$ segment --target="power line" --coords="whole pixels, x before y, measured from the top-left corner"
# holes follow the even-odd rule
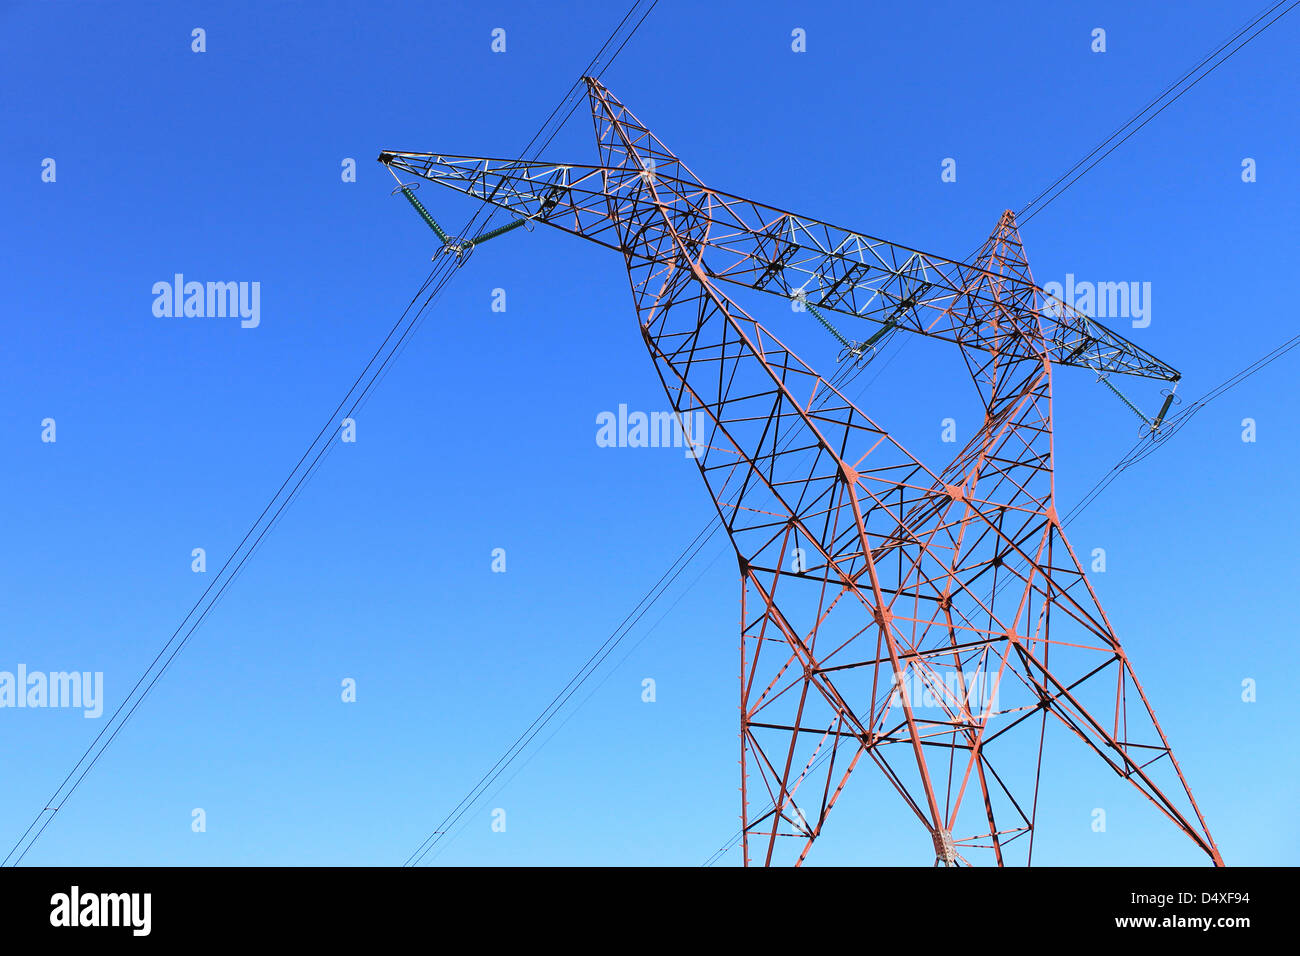
[[[1040,204],[1039,200],[1044,193],[1051,190],[1098,150],[1132,123],[1131,119],[1051,185],[1023,208],[1017,216],[1018,222],[1022,224],[1029,221],[1117,148],[1190,90],[1276,21],[1300,4],[1300,0],[1294,0],[1291,4],[1248,36],[1221,58],[1109,147]],[[1157,102],[1180,83],[1261,19],[1281,5],[1280,1],[1268,9],[1199,63],[1152,102]],[[1148,104],[1137,116],[1148,110],[1152,104]],[[1037,208],[1024,215],[1026,211],[1037,204]]]
[[[404,866],[414,866],[422,862],[480,800],[486,792],[558,714],[569,700],[589,679],[614,650],[622,644],[653,605],[660,600],[684,570],[723,527],[720,516],[714,515],[688,545],[674,559],[668,569],[547,705],[426,838],[408,857]],[[843,365],[830,382],[833,388],[842,389],[856,379],[868,366],[863,365]],[[558,727],[524,762],[529,762],[558,732]],[[621,660],[619,666],[648,637],[648,631]],[[858,397],[884,372],[884,367],[864,385]],[[589,696],[565,718],[560,727],[564,727]],[[830,392],[819,399],[819,408],[830,402]],[[678,597],[673,606],[699,581],[702,574]],[[786,439],[783,447],[787,449],[794,436]],[[596,687],[602,686],[612,671]]]
[[[1244,26],[1185,72],[1098,144],[1090,151],[1022,207],[1017,214],[1017,223],[1022,225],[1030,220],[1112,152],[1244,46],[1297,5],[1297,0],[1249,36],[1134,128],[1129,129],[1137,119],[1145,114],[1203,66],[1280,6],[1286,0],[1279,0],[1253,18]],[[1105,147],[1113,142],[1110,147],[1071,179],[1071,174]],[[1043,197],[1068,178],[1061,187],[1039,204]],[[966,259],[970,259],[979,252],[978,246]],[[905,348],[910,338],[900,343],[900,349]],[[1116,141],[1127,129],[1128,133]]]
[[[173,634],[158,652],[127,695],[58,786],[46,805],[16,842],[0,865],[6,865],[39,824],[39,829],[14,861],[15,866],[39,836],[102,753],[116,736],[124,723],[188,638],[204,615],[200,616],[181,639],[182,631],[211,595],[213,601],[207,605],[209,610],[228,585],[229,577],[223,583],[223,577],[262,523],[322,438],[336,427],[339,414],[390,342],[416,303],[433,282],[436,267],[426,279],[374,354],[295,465],[208,586],[182,620]],[[272,517],[272,523],[285,506],[282,502]],[[152,680],[147,680],[161,661],[162,666]],[[168,651],[179,637],[181,641],[169,656]],[[259,534],[253,541],[253,548],[261,538]],[[73,786],[64,792],[71,780]],[[118,719],[125,713],[125,717],[119,724]],[[144,691],[136,698],[143,685]],[[78,772],[87,761],[85,768]],[[242,565],[242,559],[236,568]]]
[[[1300,335],[1295,335],[1201,396],[1186,409],[1167,419],[1155,435],[1141,437],[1120,459],[1089,491],[1062,520],[1063,526],[1089,506],[1120,474],[1147,457],[1164,444],[1196,414],[1208,404],[1300,345]]]
[[[1202,59],[1131,116],[1127,121],[1098,144],[1088,153],[1025,204],[1017,215],[1022,215],[1042,198],[1124,130],[1166,96],[1214,56],[1226,47],[1285,0],[1279,0],[1273,6],[1258,14],[1235,34]]]
[[[347,410],[350,417],[363,403],[408,342],[427,309],[437,299],[456,270],[457,262],[451,255],[440,258],[341,401],[224,564],[114,712],[4,858],[0,865],[19,864],[114,740],[247,563],[259,545],[316,470],[324,456],[333,446],[333,440],[320,441],[337,427],[338,416],[353,395],[357,396]],[[579,77],[526,146],[524,152],[531,148],[580,84]],[[460,232],[467,235],[482,212],[488,210],[485,226],[498,211],[485,202],[478,207]],[[587,67],[593,65],[642,0],[636,1]],[[285,491],[318,445],[319,449],[285,496]],[[563,125],[563,121],[553,129],[539,150],[546,147]],[[432,289],[412,317],[411,310],[432,284]],[[393,338],[405,323],[405,328],[394,342]]]
[[[561,731],[627,661],[631,656],[654,632],[685,597],[730,549],[725,545],[690,584],[681,591],[673,602],[627,651],[617,663],[608,668],[602,678],[576,706],[572,708],[561,723],[534,749],[505,781],[494,791],[489,799],[494,800]],[[465,817],[450,835],[442,847],[431,855],[430,861],[436,858],[446,847],[469,823],[471,818]]]
[[[678,556],[659,580],[561,689],[471,789],[404,862],[404,866],[417,866],[441,840],[442,836],[473,808],[483,794],[518,757],[620,644],[717,532],[718,526],[709,523]]]
[[[618,627],[605,640],[498,760],[479,780],[426,839],[408,857],[404,865],[417,865],[440,840],[444,833],[472,807],[485,790],[506,769],[578,690],[643,616],[656,599],[655,590],[667,578],[664,588],[669,587],[698,551],[698,546],[679,568],[678,564],[698,540],[708,532],[699,547],[703,546],[717,529],[706,526],[681,553]],[[575,82],[552,116],[559,112],[586,75],[602,76],[658,4],[658,0],[653,0],[600,69],[593,73],[593,68],[623,25],[627,22],[642,1],[636,1]],[[580,102],[578,97],[569,109],[557,129],[567,123]]]

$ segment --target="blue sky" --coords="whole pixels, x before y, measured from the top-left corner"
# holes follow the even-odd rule
[[[0,3],[7,332],[0,566],[0,669],[103,671],[108,708],[116,705],[207,584],[189,568],[195,546],[217,565],[238,541],[424,278],[435,245],[374,158],[382,147],[506,156],[519,152],[623,13],[621,4],[383,3],[16,3]],[[358,442],[338,447],[25,862],[41,864],[399,864],[606,636],[711,515],[696,469],[676,450],[597,447],[595,418],[601,411],[666,407],[634,322],[621,263],[609,251],[545,230],[515,233],[475,252],[358,417]],[[1016,209],[1241,24],[1248,11],[1234,4],[690,3],[663,0],[603,80],[707,182],[727,190],[956,258],[975,250],[1006,207]],[[1297,746],[1287,710],[1300,676],[1289,604],[1296,570],[1294,355],[1214,402],[1155,455],[1126,473],[1068,531],[1077,552],[1106,548],[1109,569],[1095,581],[1229,864],[1292,863],[1296,853]],[[1290,283],[1297,217],[1295,14],[1261,35],[1023,228],[1035,279],[1151,282],[1151,325],[1122,332],[1185,373],[1180,393],[1193,398],[1295,333]],[[571,718],[440,848],[439,864],[699,864],[738,828],[736,566],[719,539],[595,678]],[[1060,736],[1045,769],[1037,863],[1201,863],[1198,851],[1077,746]],[[940,344],[898,341],[859,404],[926,462],[945,462],[940,420],[974,416],[974,393]],[[76,710],[0,710],[0,838],[15,840],[99,727]],[[1071,506],[1134,440],[1137,420],[1083,370],[1056,375],[1057,494]],[[856,778],[810,863],[930,863],[930,844],[877,779]],[[173,277],[261,283],[260,322],[154,316],[152,286]],[[773,300],[746,302],[812,364],[833,368],[835,343]],[[545,156],[594,163],[590,122],[581,108]],[[461,221],[473,207],[428,187],[420,197],[444,221]],[[508,572],[491,573],[491,549],[506,548]],[[1096,806],[1109,808],[1106,834],[1089,827]],[[340,680],[357,680],[357,703],[340,701]],[[1089,51],[1094,27],[1107,29],[1107,52]],[[1150,408],[1157,390],[1138,382],[1132,397]],[[790,51],[793,28],[807,30],[807,53]],[[656,679],[657,702],[641,702],[642,678]],[[957,160],[957,182],[940,182],[943,159]],[[58,442],[41,442],[41,420],[53,417]],[[492,289],[507,289],[507,311],[491,311]],[[507,810],[506,833],[491,832],[494,807]],[[1241,182],[1244,157],[1257,161],[1258,181]],[[508,31],[505,54],[489,49],[496,27]],[[192,809],[205,809],[207,832],[191,832]],[[193,28],[206,30],[206,53],[191,52]],[[1257,442],[1242,442],[1242,419],[1257,421]],[[1258,681],[1258,701],[1240,701],[1246,678]]]

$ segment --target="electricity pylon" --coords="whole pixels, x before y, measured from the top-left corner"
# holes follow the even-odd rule
[[[390,151],[379,157],[391,169],[438,183],[513,212],[515,221],[475,240],[449,238],[403,186],[453,256],[526,221],[546,223],[622,253],[642,334],[671,405],[683,421],[706,421],[706,435],[694,434],[696,463],[736,550],[741,582],[740,684],[743,848],[745,863],[802,863],[826,830],[831,811],[858,766],[874,765],[929,834],[935,865],[1030,863],[1048,720],[1058,721],[1222,866],[1221,857],[1132,666],[1063,532],[1053,493],[1051,383],[1057,365],[1177,382],[1177,371],[1034,285],[1012,212],[1004,212],[973,264],[949,260],[710,189],[595,79],[587,79],[601,163],[588,166]],[[964,359],[982,404],[982,425],[951,462],[936,472],[925,466],[723,292],[728,283],[780,296],[812,312],[858,360],[884,332],[907,331],[952,342]],[[860,343],[839,334],[822,310],[879,323],[877,335]]]

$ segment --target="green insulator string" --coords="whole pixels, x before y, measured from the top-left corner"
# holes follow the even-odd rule
[[[858,359],[897,326],[899,316],[903,310],[898,310],[886,320],[876,332],[863,342],[853,342],[843,335],[805,296],[800,294],[795,296],[819,322],[841,345],[854,359]]]
[[[871,347],[879,340],[894,328],[897,323],[897,316],[895,315],[883,324],[875,333],[862,343],[861,348],[864,349]]]
[[[859,348],[856,344],[851,342],[841,334],[835,326],[824,317],[816,307],[803,296],[797,297],[831,335],[845,348],[854,353]]]
[[[860,354],[873,347],[879,341],[891,332],[899,323],[900,318],[916,306],[920,295],[927,291],[931,287],[929,283],[921,282],[906,298],[902,299],[894,310],[882,324],[880,328],[867,339],[856,347],[855,354]]]
[[[564,191],[560,186],[553,186],[535,216],[518,218],[504,225],[487,231],[472,239],[459,238],[454,239],[446,233],[415,195],[410,185],[402,184],[399,179],[399,188],[412,207],[443,244],[442,252],[453,255],[462,264],[477,245],[508,233],[526,225],[530,218],[544,218],[558,203]],[[385,153],[380,156],[381,162],[390,163],[393,155]]]
[[[401,191],[408,201],[426,223],[444,244],[450,242],[450,238],[407,186],[402,186]]]
[[[453,243],[452,239],[440,226],[408,186],[402,186],[401,191],[411,205],[424,221],[445,245],[452,248],[460,258],[466,256],[471,248],[482,243],[510,232],[524,225],[526,220],[521,218],[482,234],[472,240]]]
[[[1100,380],[1109,389],[1140,419],[1154,430],[1156,426],[1117,388],[1109,381],[1109,377],[1105,375],[1101,375]]]
[[[505,234],[525,224],[525,219],[517,219],[512,222],[482,234],[472,241],[476,245]]]

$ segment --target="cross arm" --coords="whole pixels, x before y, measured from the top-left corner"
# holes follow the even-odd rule
[[[789,299],[802,298],[818,308],[981,349],[987,330],[965,324],[971,302],[990,304],[994,298],[980,266],[942,257],[659,173],[625,168],[384,150],[379,159],[388,166],[501,207],[526,220],[541,222],[622,252],[616,209],[638,203],[663,203],[659,195],[672,196],[668,211],[709,217],[704,269],[715,279]],[[1172,382],[1180,377],[1175,369],[1101,323],[1033,286],[1031,301],[1019,303],[1038,322],[1051,359],[1058,364]],[[667,188],[649,190],[651,182]]]

